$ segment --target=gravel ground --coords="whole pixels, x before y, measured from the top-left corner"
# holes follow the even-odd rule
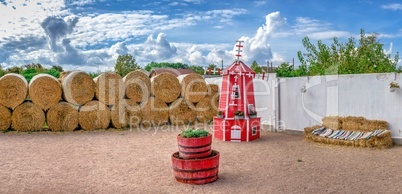
[[[171,166],[171,154],[177,151],[176,137],[180,129],[173,129],[164,127],[147,130],[105,130],[88,132],[80,131],[65,133],[40,132],[28,133],[9,132],[0,134],[0,193],[402,193],[402,147],[395,147],[383,150],[322,145],[314,143],[305,142],[302,136],[297,136],[263,131],[260,139],[246,143],[223,142],[214,138],[212,147],[221,153],[219,172],[219,178],[216,182],[204,185],[192,185],[180,183],[175,180]]]

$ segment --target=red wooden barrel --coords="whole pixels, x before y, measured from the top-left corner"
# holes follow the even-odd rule
[[[181,158],[188,159],[202,158],[210,156],[211,154],[212,135],[211,134],[205,137],[195,138],[184,138],[180,135],[177,136],[177,139],[179,151],[179,155]]]
[[[179,182],[190,184],[203,184],[210,183],[216,181],[218,177],[219,157],[220,155],[218,151],[212,150],[212,153],[210,157],[199,159],[183,159],[179,157],[179,152],[176,152],[171,156],[172,160],[172,164],[175,178]]]

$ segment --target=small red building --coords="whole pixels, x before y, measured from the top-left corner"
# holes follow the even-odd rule
[[[238,53],[236,56],[239,58],[223,71],[219,105],[219,109],[222,113],[224,117],[214,117],[214,134],[215,138],[225,141],[246,142],[254,140],[260,137],[260,117],[256,117],[256,110],[254,92],[253,79],[255,76],[255,72],[251,69],[239,59],[242,45],[240,44],[236,46],[239,47]],[[243,117],[238,117],[234,114],[237,112],[243,113]]]

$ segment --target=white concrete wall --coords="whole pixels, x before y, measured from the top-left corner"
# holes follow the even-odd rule
[[[336,115],[343,116],[362,116],[368,119],[377,119],[387,121],[392,132],[392,138],[402,138],[402,88],[394,92],[389,92],[389,83],[394,80],[402,86],[402,79],[400,74],[387,73],[385,74],[369,74],[349,75],[321,76],[294,78],[281,78],[279,86],[280,94],[280,113],[279,118],[284,124],[284,129],[298,130],[302,131],[305,127],[323,123],[321,120],[324,116]],[[306,85],[307,93],[302,93],[299,89]]]

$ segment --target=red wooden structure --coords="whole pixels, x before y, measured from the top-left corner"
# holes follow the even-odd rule
[[[248,142],[256,139],[260,137],[260,117],[256,117],[254,90],[253,83],[253,79],[256,73],[240,60],[241,55],[242,41],[238,41],[237,60],[234,62],[226,69],[222,73],[222,81],[219,105],[219,110],[223,113],[223,117],[214,117],[214,134],[215,138],[225,141],[233,141],[237,142],[244,141]],[[243,112],[243,117],[238,118],[235,114],[237,112]]]

